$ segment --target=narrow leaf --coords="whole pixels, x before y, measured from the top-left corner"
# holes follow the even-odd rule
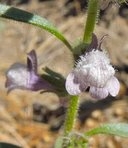
[[[93,129],[85,133],[85,136],[92,136],[98,134],[110,134],[119,136],[124,137],[128,137],[128,124],[124,123],[119,123],[115,124],[117,123],[114,123],[110,124],[106,124],[102,125],[99,127]]]
[[[52,34],[62,41],[71,51],[72,48],[68,41],[66,39],[61,32],[59,32],[55,26],[46,19],[42,17],[26,11],[16,8],[1,4],[0,5],[0,17],[1,17],[14,20],[17,21],[26,23],[31,24],[35,26],[37,26],[44,29]]]

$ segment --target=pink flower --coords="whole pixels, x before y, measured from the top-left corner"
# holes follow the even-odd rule
[[[6,74],[6,82],[5,86],[7,87],[8,91],[9,92],[14,89],[25,89],[35,91],[41,90],[43,89],[48,90],[52,90],[52,86],[45,80],[38,75],[37,72],[37,59],[36,54],[34,50],[31,51],[31,52],[27,54],[27,65],[22,64],[20,63],[16,63],[12,65],[11,66],[8,70]]]
[[[86,52],[85,55],[80,56],[80,60],[77,62],[76,66],[67,77],[66,82],[66,89],[70,95],[77,95],[81,93],[81,92],[85,92],[86,89],[89,88],[89,91],[92,97],[99,99],[101,99],[106,98],[109,94],[113,96],[114,97],[118,94],[120,87],[119,81],[117,79],[114,75],[115,75],[115,71],[113,67],[111,66],[110,61],[107,54],[104,51],[96,49],[90,49],[90,51]]]

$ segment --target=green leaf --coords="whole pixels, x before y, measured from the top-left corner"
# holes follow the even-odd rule
[[[128,124],[124,123],[119,123],[115,124],[117,123],[114,123],[110,124],[106,124],[102,125],[99,127],[93,129],[85,133],[85,136],[92,136],[98,134],[110,134],[119,136],[124,137],[128,137]]]
[[[0,148],[22,148],[20,147],[19,146],[8,143],[0,142]]]
[[[14,20],[17,21],[26,23],[31,24],[35,26],[37,26],[44,29],[52,34],[62,41],[71,51],[72,49],[72,48],[68,41],[66,39],[61,32],[59,32],[55,26],[46,19],[42,17],[31,13],[17,8],[11,7],[6,5],[0,4],[0,17],[1,17]]]

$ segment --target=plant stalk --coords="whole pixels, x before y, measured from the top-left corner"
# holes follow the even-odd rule
[[[99,0],[89,0],[88,4],[87,17],[85,28],[84,32],[83,41],[85,44],[90,44],[92,39],[92,34],[94,31],[95,25],[98,19],[99,9]]]
[[[68,136],[70,132],[72,132],[75,122],[76,117],[77,115],[78,107],[78,103],[79,97],[77,96],[71,96],[69,102],[69,104],[66,116],[64,127],[64,136],[68,137],[66,136]]]
[[[70,135],[72,132],[74,127],[77,114],[78,110],[78,103],[79,97],[77,96],[71,96],[69,99],[69,105],[67,110],[66,119],[65,117],[64,132],[64,136],[63,141],[62,148],[67,148],[69,146],[70,142],[68,142],[72,139],[70,139]]]

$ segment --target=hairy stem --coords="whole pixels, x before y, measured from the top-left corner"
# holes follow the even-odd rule
[[[89,0],[88,5],[87,18],[84,32],[83,41],[84,43],[89,44],[91,43],[92,38],[92,34],[94,30],[95,25],[98,18],[99,10],[99,0]]]
[[[77,96],[71,96],[70,101],[69,99],[69,104],[66,117],[64,127],[64,135],[66,136],[70,135],[69,134],[73,129],[75,121],[77,115],[78,107],[78,101],[79,97]]]

